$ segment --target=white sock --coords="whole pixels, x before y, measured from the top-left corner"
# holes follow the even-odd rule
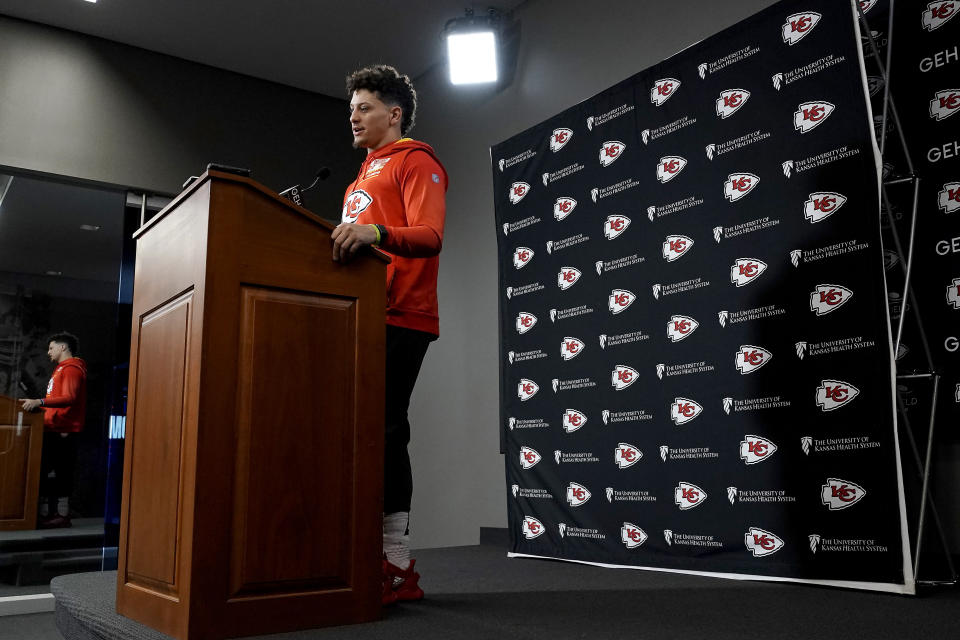
[[[49,516],[50,511],[48,498],[41,497],[39,505],[39,516],[45,518]]]
[[[57,503],[57,513],[59,516],[66,517],[69,515],[69,497],[59,497]]]
[[[407,532],[409,520],[409,512],[398,512],[383,515],[383,550],[389,562],[402,569],[409,568],[409,536]]]

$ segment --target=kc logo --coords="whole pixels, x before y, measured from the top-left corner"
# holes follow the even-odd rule
[[[651,102],[655,105],[659,107],[675,94],[681,83],[679,80],[672,78],[667,78],[656,81],[651,91]]]
[[[948,304],[955,309],[960,309],[960,278],[954,278],[951,284],[947,286],[946,299]]]
[[[804,205],[804,215],[807,220],[813,224],[823,221],[842,207],[848,199],[844,196],[834,192],[817,192],[809,194],[808,199]]]
[[[621,531],[621,541],[625,544],[626,548],[631,549],[641,546],[648,538],[644,530],[634,524],[628,522],[624,522]]]
[[[729,175],[724,185],[724,194],[727,200],[731,202],[737,201],[747,195],[756,187],[759,182],[759,177],[754,174],[748,173],[735,173]]]
[[[536,465],[543,457],[535,450],[526,446],[521,446],[520,453],[520,464],[523,469],[529,469]]]
[[[657,167],[657,178],[661,183],[665,183],[671,180],[679,174],[684,169],[687,164],[687,160],[679,156],[666,156],[661,158]]]
[[[662,245],[662,254],[664,259],[668,262],[673,262],[686,254],[692,247],[694,242],[691,238],[681,235],[671,235],[666,237]]]
[[[609,141],[604,142],[599,154],[600,163],[603,167],[607,167],[619,158],[622,154],[626,147],[626,145],[619,141]]]
[[[518,396],[521,401],[526,401],[532,398],[539,390],[539,386],[532,380],[523,378],[518,384]]]
[[[609,240],[613,240],[622,234],[628,227],[631,221],[628,217],[620,215],[612,215],[607,217],[604,226],[604,236]]]
[[[625,311],[635,301],[636,297],[632,292],[622,289],[613,289],[609,295],[608,304],[610,312],[615,315]]]
[[[344,223],[354,223],[362,212],[368,208],[373,203],[373,199],[368,193],[361,189],[357,189],[346,196],[343,207],[341,221]]]
[[[678,426],[688,423],[697,417],[702,413],[702,406],[698,403],[687,398],[677,397],[671,405],[670,413],[672,421]]]
[[[561,356],[564,361],[568,361],[579,355],[583,351],[585,344],[577,338],[573,337],[564,337],[561,347]]]
[[[821,384],[816,391],[816,404],[825,412],[832,411],[844,406],[853,400],[859,393],[859,389],[846,382],[835,380],[823,380]]]
[[[550,148],[552,152],[556,152],[563,148],[568,143],[572,137],[574,132],[568,128],[559,128],[554,130],[550,137]]]
[[[836,106],[831,103],[825,102],[814,101],[799,104],[797,111],[794,114],[794,128],[804,134],[812,130],[824,122],[834,111]]]
[[[818,317],[832,312],[848,302],[853,296],[853,292],[849,289],[840,285],[826,284],[819,284],[810,296],[810,308]]]
[[[938,204],[940,209],[945,213],[949,214],[960,210],[960,181],[943,184],[943,188],[938,194]]]
[[[948,89],[937,92],[929,104],[929,116],[937,121],[941,121],[951,116],[960,111],[960,89]]]
[[[583,505],[590,499],[591,495],[590,491],[584,486],[571,481],[566,490],[566,501],[573,507],[578,507]]]
[[[587,423],[587,416],[575,409],[567,409],[564,414],[562,420],[563,428],[566,433],[571,433],[578,430]]]
[[[545,529],[540,521],[530,516],[525,516],[521,526],[522,533],[526,539],[531,540],[543,534]]]
[[[821,488],[821,497],[822,503],[832,511],[845,509],[857,503],[866,495],[866,491],[857,484],[844,480],[836,478],[829,478],[826,483]]]
[[[784,541],[772,533],[756,527],[751,527],[745,535],[745,544],[747,549],[752,552],[753,557],[762,557],[770,555],[777,552],[784,546]]]
[[[528,312],[520,312],[516,319],[516,329],[519,334],[523,334],[531,330],[537,322],[536,316]]]
[[[805,12],[790,15],[782,27],[782,37],[784,42],[789,45],[794,45],[811,32],[821,19],[821,14],[814,12]]]
[[[925,30],[932,31],[937,29],[942,26],[959,12],[960,4],[955,0],[940,0],[935,2],[930,2],[922,13],[922,23]]]
[[[508,193],[509,200],[512,204],[516,204],[522,200],[530,191],[530,184],[523,182],[514,182],[511,186]]]
[[[530,263],[534,255],[534,251],[532,249],[525,247],[518,247],[513,254],[513,263],[516,269],[520,269]]]
[[[642,452],[633,445],[626,443],[618,443],[614,456],[616,465],[621,469],[629,467],[637,463],[642,457]]]
[[[690,336],[699,326],[698,321],[691,317],[683,315],[672,315],[667,324],[667,335],[671,342],[676,343]]]
[[[573,286],[578,281],[581,276],[581,271],[573,267],[563,266],[558,273],[558,285],[561,290],[566,290]]]
[[[773,357],[769,351],[760,347],[749,345],[741,345],[735,356],[735,365],[737,369],[741,374],[746,375],[754,372],[768,363]]]
[[[611,375],[612,386],[618,391],[625,389],[634,383],[638,377],[638,372],[634,369],[625,365],[616,365]]]
[[[755,281],[767,268],[767,264],[762,261],[752,258],[738,258],[732,266],[730,274],[731,282],[738,287],[745,286]]]
[[[736,113],[747,101],[750,97],[750,92],[743,89],[730,89],[722,92],[716,102],[716,112],[718,117],[724,119]]]
[[[688,510],[696,507],[703,503],[707,497],[707,493],[696,485],[681,481],[675,489],[675,502],[681,510]]]
[[[561,221],[570,215],[577,205],[577,201],[575,199],[568,197],[561,197],[556,199],[554,206],[553,213],[556,220]]]
[[[772,442],[762,437],[754,435],[746,435],[744,440],[740,444],[740,458],[748,465],[755,464],[768,459],[777,449],[776,445]]]

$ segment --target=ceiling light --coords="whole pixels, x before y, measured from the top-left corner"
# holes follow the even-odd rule
[[[92,3],[96,3],[98,1],[96,0],[85,0],[88,2]]]
[[[101,227],[98,225],[83,224],[78,227],[82,230],[87,231],[96,231],[100,230]]]
[[[491,7],[484,15],[475,16],[472,9],[466,9],[465,16],[448,20],[441,35],[446,41],[451,83],[456,85],[467,84],[496,84],[501,88],[507,86],[513,78],[519,39],[519,25],[509,20],[511,16]]]

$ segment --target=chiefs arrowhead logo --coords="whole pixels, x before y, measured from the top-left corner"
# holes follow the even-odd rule
[[[928,31],[932,31],[942,26],[960,12],[960,4],[955,0],[942,0],[929,3],[922,14],[922,24],[924,29]]]
[[[621,531],[621,542],[629,549],[637,548],[643,544],[649,538],[643,529],[634,524],[628,522],[624,522]]]
[[[638,462],[642,457],[642,452],[633,445],[626,443],[619,443],[615,451],[615,464],[621,469],[629,467]]]
[[[628,366],[622,365],[616,365],[611,375],[612,382],[612,386],[618,391],[625,389],[634,383],[638,377],[638,372],[634,369]]]
[[[691,317],[683,315],[672,315],[667,324],[667,335],[671,342],[678,342],[690,336],[699,326],[698,321]]]
[[[748,465],[762,462],[770,458],[777,449],[776,445],[772,442],[759,436],[753,435],[746,435],[744,440],[740,442],[740,447],[739,451],[741,459]]]
[[[707,493],[696,485],[681,481],[675,489],[675,502],[681,510],[688,510],[696,507],[703,503],[707,497]]]
[[[678,259],[687,253],[695,242],[691,238],[681,235],[671,235],[666,237],[662,245],[662,252],[663,256],[668,262],[672,262]]]
[[[619,158],[622,154],[626,147],[626,145],[619,141],[609,141],[604,142],[599,154],[600,163],[603,167],[607,167]]]
[[[539,520],[530,516],[525,516],[521,526],[521,530],[524,537],[529,540],[536,538],[544,533],[545,528]]]
[[[938,121],[942,121],[960,111],[960,89],[948,89],[937,92],[929,104],[929,113],[930,117]]]
[[[556,199],[553,211],[555,219],[561,221],[570,215],[577,205],[577,201],[575,199],[567,197],[561,197]]]
[[[943,184],[943,188],[938,194],[938,206],[945,214],[953,213],[960,210],[960,181]]]
[[[527,312],[520,312],[516,319],[516,329],[519,334],[523,334],[531,330],[537,322],[537,319],[535,315]]]
[[[718,117],[724,119],[736,113],[747,101],[750,97],[750,92],[743,89],[730,89],[722,92],[716,102],[716,112]]]
[[[518,396],[521,401],[526,401],[532,398],[539,390],[539,386],[532,380],[523,378],[518,384]]]
[[[799,104],[797,111],[794,114],[794,128],[804,134],[812,130],[821,124],[832,114],[836,106],[828,102],[814,101]]]
[[[550,148],[552,152],[556,152],[563,148],[568,143],[572,137],[574,132],[568,128],[559,128],[554,130],[550,137]]]
[[[516,204],[522,200],[530,191],[530,184],[523,182],[514,182],[511,186],[508,193],[509,200],[512,204]]]
[[[789,45],[794,45],[811,32],[821,19],[821,14],[814,12],[804,12],[791,15],[787,18],[785,23],[782,27],[782,37],[784,42]]]
[[[853,297],[853,292],[847,288],[839,285],[825,284],[819,284],[811,294],[810,299],[810,308],[818,317],[834,311],[839,308],[847,302]]]
[[[687,164],[687,160],[682,157],[676,156],[666,156],[661,158],[657,167],[657,178],[660,183],[665,183],[671,180],[679,174],[684,169]]]
[[[846,196],[833,192],[817,192],[809,194],[808,200],[804,203],[804,215],[807,220],[814,224],[823,221],[842,207],[847,200]]]
[[[735,356],[735,364],[737,369],[741,374],[746,375],[752,373],[767,364],[772,358],[772,354],[761,347],[750,345],[741,345]]]
[[[516,269],[520,269],[530,263],[534,255],[534,251],[532,249],[525,247],[518,247],[513,254],[513,263]]]
[[[656,81],[651,91],[651,102],[658,107],[665,103],[668,99],[672,97],[681,84],[679,80],[672,78],[667,78]]]
[[[354,223],[362,212],[368,208],[373,203],[373,199],[368,193],[361,189],[358,189],[348,194],[344,201],[341,219],[341,223]]]
[[[737,201],[751,192],[759,184],[759,177],[754,174],[748,173],[736,173],[729,175],[724,185],[724,194],[727,200],[731,202]]]
[[[578,281],[581,276],[581,271],[573,267],[566,267],[561,267],[561,268],[558,274],[558,285],[561,290],[566,290],[573,286]]]
[[[685,424],[693,420],[702,413],[702,406],[698,403],[692,400],[680,397],[677,397],[671,405],[670,415],[672,420],[677,426]]]
[[[852,482],[836,478],[829,478],[826,483],[821,488],[821,497],[822,503],[832,511],[845,509],[857,503],[866,495],[866,491],[860,486]]]
[[[536,450],[526,446],[522,446],[520,450],[520,464],[523,469],[529,469],[536,465],[543,458]]]
[[[636,299],[636,295],[627,290],[621,289],[613,289],[610,294],[608,301],[608,306],[611,313],[615,315],[625,311]]]
[[[825,412],[835,410],[844,406],[850,402],[859,394],[859,390],[852,385],[846,382],[835,380],[823,380],[821,384],[816,391],[816,404]]]
[[[752,552],[753,557],[762,557],[770,555],[777,552],[784,546],[784,541],[772,533],[756,527],[751,527],[745,535],[745,544],[747,549]]]
[[[615,239],[623,233],[630,224],[631,220],[625,216],[619,215],[608,216],[604,224],[604,236],[609,240]]]
[[[584,486],[571,481],[566,490],[566,501],[573,507],[578,507],[584,504],[590,499],[591,495],[590,491]]]
[[[767,265],[762,261],[751,258],[738,258],[731,268],[731,283],[739,287],[745,286],[755,281],[767,269]]]
[[[567,433],[571,433],[579,429],[587,423],[587,417],[581,412],[574,409],[567,409],[563,416],[562,422],[564,431]]]
[[[580,340],[574,337],[565,337],[561,345],[561,356],[564,361],[569,361],[578,355],[583,351],[585,344]]]

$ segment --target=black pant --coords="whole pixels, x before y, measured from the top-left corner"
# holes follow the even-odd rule
[[[63,437],[60,433],[44,431],[41,459],[40,497],[51,498],[70,497],[73,490],[73,479],[77,454],[77,442],[78,434],[70,433]],[[51,472],[55,472],[55,477],[48,477]]]
[[[411,395],[429,343],[437,337],[424,332],[387,325],[386,331],[385,378],[385,446],[384,469],[384,513],[409,512],[412,494],[412,471],[407,447],[410,440],[410,424],[408,418],[408,409]]]

